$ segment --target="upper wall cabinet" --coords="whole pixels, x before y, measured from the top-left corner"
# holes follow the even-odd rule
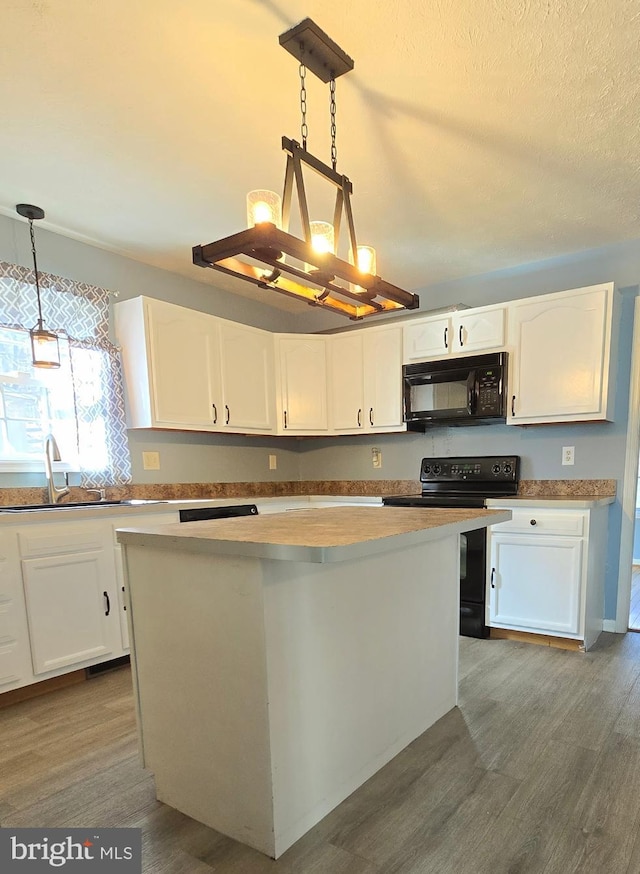
[[[269,433],[273,428],[274,409],[273,398],[273,347],[270,333],[154,299],[139,297],[115,305],[116,333],[121,346],[131,428],[165,428],[187,430]]]
[[[614,283],[600,285],[513,302],[510,308],[509,336],[511,349],[510,370],[509,424],[518,424],[605,420],[611,418],[613,397],[610,388],[610,360],[612,313],[614,298]]]
[[[273,431],[275,408],[274,401],[274,358],[273,335],[265,331],[225,320],[219,320],[221,382],[225,424],[229,430],[262,433]]]
[[[491,306],[464,310],[445,315],[429,317],[408,322],[404,326],[404,340],[403,363],[410,363],[445,357],[450,354],[461,355],[468,353],[503,348],[505,344],[505,306]]]
[[[402,327],[396,326],[353,331],[329,336],[329,371],[328,394],[331,429],[336,432],[348,434],[406,430],[402,414]]]
[[[280,334],[276,336],[276,371],[277,433],[285,435],[305,435],[327,432],[328,428],[327,397],[327,366],[326,357],[327,337],[319,335]]]

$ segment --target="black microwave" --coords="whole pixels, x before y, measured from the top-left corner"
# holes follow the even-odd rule
[[[404,417],[408,430],[421,431],[432,425],[462,425],[499,423],[506,421],[507,363],[507,353],[500,352],[482,355],[412,364],[403,366],[404,403]]]

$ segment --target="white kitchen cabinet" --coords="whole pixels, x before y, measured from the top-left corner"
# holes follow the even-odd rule
[[[406,323],[404,327],[404,348],[403,359],[404,363],[420,362],[432,358],[442,358],[450,354],[453,334],[451,317],[447,315],[430,317]]]
[[[331,430],[342,433],[369,433],[404,430],[402,410],[402,383],[401,376],[402,354],[402,327],[395,326],[348,332],[329,336],[329,371],[328,392]]]
[[[280,334],[276,337],[277,353],[276,393],[277,401],[278,433],[286,435],[307,435],[315,433],[326,433],[328,429],[327,388],[327,336],[316,335]]]
[[[611,418],[613,395],[610,384],[610,360],[612,313],[614,301],[614,283],[600,285],[513,302],[509,309],[509,340],[511,348],[510,362],[508,423],[517,424],[607,420]]]
[[[27,618],[34,675],[38,678],[74,666],[83,666],[120,655],[118,603],[114,577],[113,559],[108,528],[105,524],[79,522],[36,526],[18,531]]]
[[[130,424],[131,428],[162,428],[186,430],[268,433],[273,429],[274,409],[274,381],[273,336],[268,332],[154,299],[139,297],[115,305],[116,333],[121,346]]]
[[[265,331],[224,320],[219,320],[220,332],[220,360],[224,425],[231,431],[266,433],[273,430],[275,413],[274,380],[274,349],[273,336]]]
[[[130,425],[134,428],[168,428],[186,430],[215,430],[215,426],[224,421],[218,360],[219,356],[219,338],[217,320],[212,316],[154,299],[139,297],[117,304],[115,308],[116,332],[121,347]]]
[[[483,307],[457,312],[452,315],[452,353],[457,354],[494,350],[503,348],[505,344],[505,331],[506,309],[503,305],[495,307]]]
[[[13,689],[30,681],[32,673],[29,646],[29,632],[27,622],[17,541],[17,536],[14,530],[0,532],[0,693]]]
[[[592,509],[551,509],[501,503],[495,501],[490,506],[512,508],[512,520],[498,524],[490,530],[490,554],[488,570],[488,611],[487,624],[494,627],[583,640],[586,648],[592,646],[602,629],[604,610],[604,561],[606,537],[606,509],[601,507]]]
[[[492,305],[453,312],[448,314],[407,321],[404,326],[404,340],[403,363],[411,363],[447,357],[452,354],[459,355],[505,348],[505,306],[496,306]]]

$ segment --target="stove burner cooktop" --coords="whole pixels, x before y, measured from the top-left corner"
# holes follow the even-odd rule
[[[520,460],[518,456],[475,456],[477,457],[425,458],[421,462],[420,476],[422,491],[421,495],[409,496],[393,496],[383,498],[383,504],[388,506],[477,507],[484,507],[487,498],[512,496],[517,493],[519,478],[519,464]]]

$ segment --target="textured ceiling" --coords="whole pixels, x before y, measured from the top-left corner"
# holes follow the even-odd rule
[[[164,268],[221,285],[220,275],[190,265],[191,246],[234,233],[245,226],[245,191],[261,187],[281,189],[284,169],[281,135],[299,139],[298,63],[278,45],[278,34],[309,15],[355,60],[355,71],[338,80],[338,169],[353,180],[357,237],[378,249],[378,272],[386,279],[408,289],[640,236],[640,78],[638,71],[640,0],[386,0],[380,4],[371,0],[184,0],[3,0],[0,64],[0,210],[12,216],[15,202],[33,202],[45,208],[47,227]],[[329,161],[328,87],[308,76],[309,150]],[[274,305],[301,308],[276,295]]]

